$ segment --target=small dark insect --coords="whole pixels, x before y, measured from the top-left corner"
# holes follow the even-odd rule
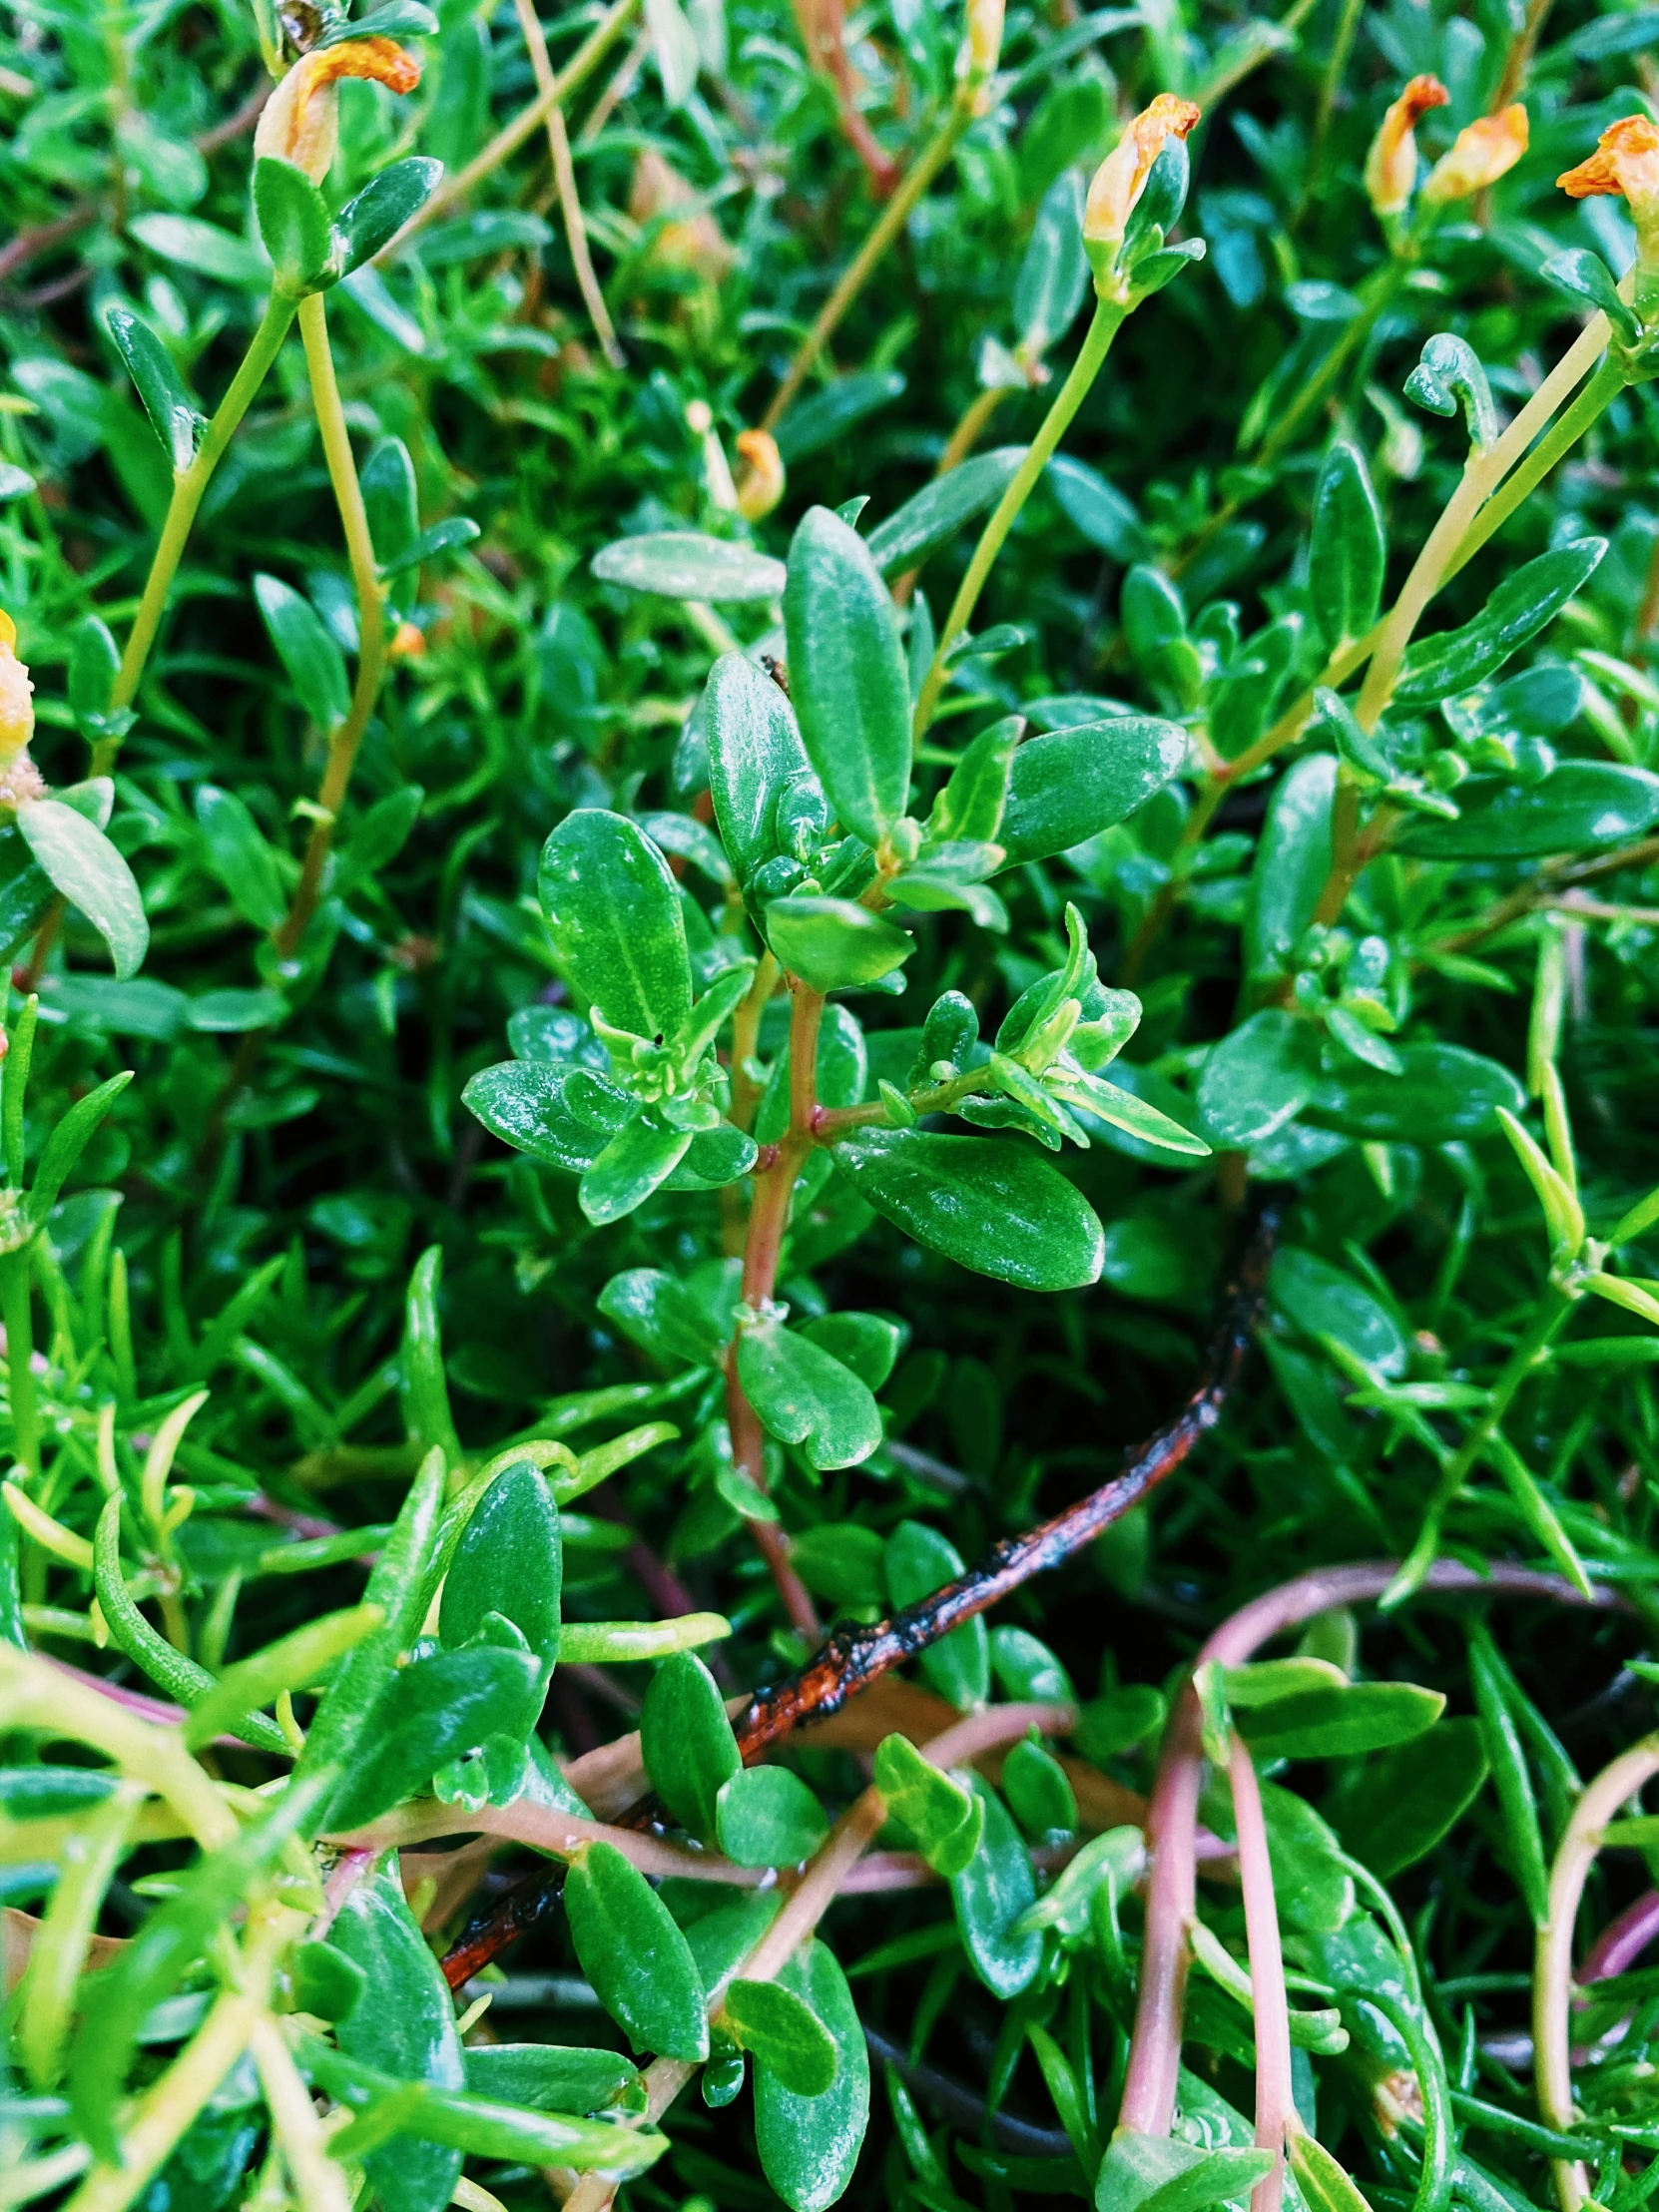
[[[285,38],[296,53],[302,55],[309,52],[339,29],[344,19],[339,8],[325,4],[327,0],[280,0],[277,13]]]
[[[759,657],[761,666],[787,698],[790,696],[790,684],[787,664],[769,654],[762,653]]]

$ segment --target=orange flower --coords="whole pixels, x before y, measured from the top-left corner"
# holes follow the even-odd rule
[[[737,487],[738,509],[750,521],[759,520],[776,508],[784,497],[786,472],[775,438],[766,430],[750,429],[739,433],[735,441],[737,449],[747,466]]]
[[[423,656],[427,649],[425,636],[418,626],[407,620],[399,622],[386,648],[388,657],[394,659],[411,659]]]
[[[1396,216],[1404,211],[1416,182],[1417,154],[1414,138],[1414,124],[1425,112],[1449,104],[1449,94],[1436,77],[1424,74],[1413,77],[1389,106],[1370,150],[1365,171],[1365,187],[1378,216]]]
[[[1118,145],[1098,169],[1088,192],[1083,227],[1084,241],[1091,246],[1114,246],[1122,241],[1131,216],[1144,191],[1150,171],[1170,136],[1184,141],[1200,119],[1202,110],[1192,102],[1164,92],[1132,120]]]
[[[1633,115],[1616,121],[1601,134],[1596,154],[1556,179],[1557,186],[1575,199],[1597,196],[1625,196],[1641,229],[1644,216],[1650,221],[1659,211],[1659,129],[1645,115]]]
[[[1525,153],[1528,142],[1528,118],[1525,108],[1516,102],[1494,115],[1483,117],[1464,128],[1422,185],[1424,202],[1439,206],[1486,189],[1509,171]]]
[[[332,163],[337,143],[337,83],[343,78],[377,81],[400,95],[413,91],[421,77],[419,61],[389,38],[376,36],[345,42],[304,55],[277,84],[261,116],[255,139],[255,158],[276,158],[299,169],[315,184],[320,183]]]
[[[29,745],[34,729],[33,687],[26,666],[15,656],[16,628],[10,616],[0,611],[0,764],[9,763]]]

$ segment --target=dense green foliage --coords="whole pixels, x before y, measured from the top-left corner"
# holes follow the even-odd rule
[[[1341,2212],[1635,2212],[1659,2181],[1653,1699],[1659,1484],[1659,406],[1658,13],[1565,0],[1297,0],[1279,23],[1211,7],[811,0],[614,0],[610,8],[200,6],[29,4],[0,36],[0,952],[13,967],[0,1014],[0,2204],[192,2212],[748,2206]],[[1095,1489],[1188,1399],[1245,1252],[1258,1351],[1178,1431],[1155,1495],[983,1614],[966,1563]],[[756,1752],[743,1698],[899,1611],[896,1674]]]

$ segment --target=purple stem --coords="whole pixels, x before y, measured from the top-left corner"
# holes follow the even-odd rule
[[[282,1505],[260,1491],[248,1500],[246,1510],[250,1516],[269,1521],[303,1539],[311,1540],[324,1538],[340,1533],[340,1524],[326,1518]]]
[[[1204,1763],[1200,1705],[1190,1679],[1179,1698],[1167,1729],[1146,1830],[1152,1864],[1147,1893],[1143,1962],[1120,2124],[1135,2131],[1167,2136],[1174,2119],[1189,1952],[1187,1928],[1196,1904],[1196,1826]],[[1389,1585],[1398,1563],[1376,1561],[1316,1570],[1270,1590],[1231,1616],[1213,1632],[1194,1661],[1194,1670],[1211,1660],[1229,1668],[1245,1664],[1265,1642],[1327,1611],[1377,1599]],[[1611,1608],[1619,1601],[1601,1589],[1589,1601],[1562,1576],[1501,1564],[1482,1572],[1445,1559],[1431,1566],[1421,1587],[1438,1593],[1538,1596],[1573,1605]]]
[[[1650,1891],[1641,1896],[1605,1929],[1585,1957],[1574,1979],[1581,1986],[1603,1978],[1613,1978],[1629,1969],[1654,1939],[1659,1939],[1659,1891]]]

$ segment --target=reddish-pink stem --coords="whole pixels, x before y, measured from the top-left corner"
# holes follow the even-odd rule
[[[1196,1908],[1196,1826],[1204,1763],[1199,1703],[1189,1690],[1182,1693],[1170,1722],[1145,1828],[1150,1863],[1140,1986],[1119,2124],[1135,2132],[1166,2136],[1174,2118],[1189,1951],[1188,1927]]]
[[[1249,1750],[1236,1734],[1232,1738],[1229,1768],[1247,1934],[1255,2019],[1256,2073],[1256,2144],[1274,2154],[1276,2164],[1252,2192],[1252,2212],[1281,2212],[1285,2141],[1295,2116],[1288,2000],[1272,1870],[1259,1783]]]
[[[1146,1831],[1152,1866],[1147,1893],[1143,1963],[1120,2124],[1137,2132],[1167,2135],[1174,2119],[1189,1952],[1187,1929],[1195,1907],[1197,1810],[1204,1766],[1201,1713],[1190,1680],[1168,1724]],[[1211,1660],[1228,1668],[1243,1665],[1270,1639],[1338,1607],[1374,1601],[1388,1587],[1397,1563],[1377,1561],[1320,1569],[1278,1586],[1236,1612],[1210,1636],[1195,1660],[1195,1669]],[[1538,1596],[1577,1606],[1613,1607],[1618,1599],[1606,1590],[1588,1600],[1564,1577],[1501,1564],[1480,1573],[1452,1560],[1433,1564],[1421,1587],[1442,1594]]]
[[[375,1854],[369,1849],[347,1848],[330,1871],[324,1885],[324,1908],[310,1932],[315,1938],[325,1936],[349,1896],[364,1878],[373,1864]]]
[[[1580,1986],[1616,1976],[1628,1970],[1659,1936],[1659,1890],[1646,1892],[1604,1929],[1583,1961],[1575,1977]]]
[[[773,1299],[796,1179],[812,1143],[815,1118],[817,1053],[824,998],[791,976],[791,1129],[783,1144],[766,1148],[771,1157],[758,1169],[744,1252],[742,1293],[745,1306],[759,1315]],[[789,1560],[789,1539],[777,1521],[756,1517],[748,1522],[794,1627],[811,1650],[822,1640],[823,1630],[812,1596]],[[727,1358],[728,1418],[734,1458],[758,1490],[765,1491],[763,1427],[740,1383],[735,1340]]]

